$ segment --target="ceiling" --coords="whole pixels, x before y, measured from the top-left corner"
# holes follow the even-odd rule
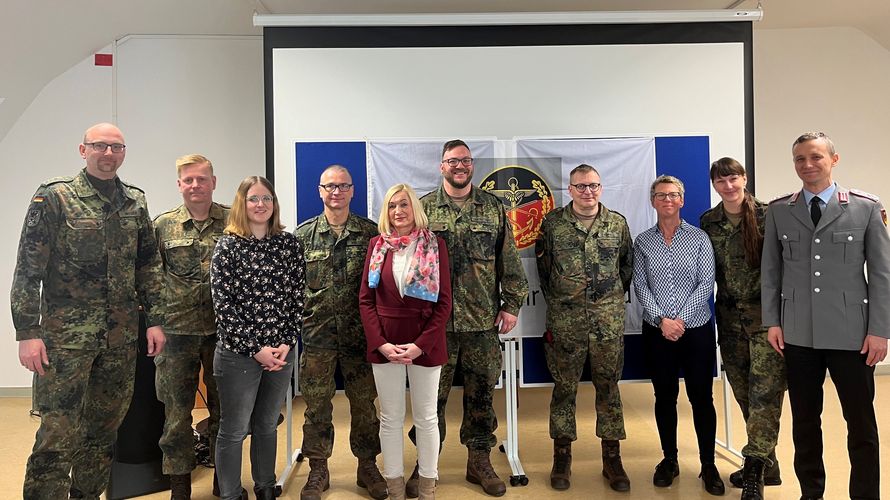
[[[507,0],[153,0],[118,0],[114,2],[95,0],[3,0],[3,14],[0,21],[0,141],[46,84],[77,63],[123,36],[133,34],[260,35],[262,30],[252,25],[252,14],[371,14],[416,13],[577,11],[756,9],[758,0]],[[890,51],[890,2],[867,0],[763,0],[764,18],[754,26],[755,30],[768,29],[844,26],[860,29]]]

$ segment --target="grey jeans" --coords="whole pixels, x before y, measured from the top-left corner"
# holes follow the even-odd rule
[[[282,370],[273,372],[265,371],[256,360],[217,346],[214,356],[214,374],[219,392],[221,417],[216,449],[216,471],[222,499],[241,499],[242,444],[247,434],[251,433],[250,455],[252,476],[256,487],[274,487],[277,444],[277,420],[291,380],[295,354],[292,349],[286,358],[288,365]]]

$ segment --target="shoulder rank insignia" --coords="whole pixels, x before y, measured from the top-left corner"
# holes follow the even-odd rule
[[[879,198],[875,195],[856,189],[850,189],[849,191],[850,193],[859,197],[868,199],[875,202],[879,202]]]
[[[791,198],[790,202],[792,203],[796,201],[797,197],[799,196],[799,192],[791,192],[793,193],[788,193],[784,194],[772,199],[769,203],[770,204],[786,199],[790,197]]]

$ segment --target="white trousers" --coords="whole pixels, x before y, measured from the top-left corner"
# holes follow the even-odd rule
[[[410,385],[411,402],[413,421],[416,431],[417,460],[420,476],[428,478],[438,478],[439,436],[437,410],[437,397],[441,367],[428,367],[388,363],[384,364],[372,363],[373,373],[380,403],[380,429],[379,433],[384,464],[383,474],[385,478],[392,479],[404,476],[403,448],[405,431],[404,427],[406,408],[406,377]]]

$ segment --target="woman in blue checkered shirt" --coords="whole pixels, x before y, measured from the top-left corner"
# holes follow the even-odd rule
[[[692,409],[701,466],[700,478],[706,491],[714,495],[724,495],[725,488],[715,464],[716,413],[712,397],[713,377],[716,360],[716,342],[709,302],[714,290],[715,268],[712,246],[706,233],[682,220],[679,213],[684,204],[684,187],[680,179],[662,174],[653,183],[650,190],[650,200],[657,214],[657,224],[639,235],[634,244],[634,282],[636,295],[643,308],[643,346],[655,393],[655,415],[664,458],[656,467],[653,482],[655,486],[668,487],[679,474],[677,439],[677,401],[679,390],[679,375],[682,368],[687,393]]]

